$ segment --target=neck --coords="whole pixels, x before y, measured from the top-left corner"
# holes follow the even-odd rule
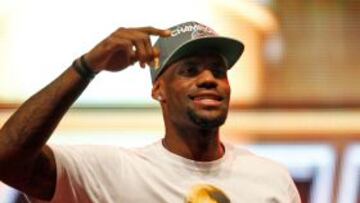
[[[166,134],[163,143],[164,147],[170,151],[185,158],[197,161],[210,161],[218,159],[222,157],[224,153],[224,149],[220,141],[219,136],[219,128],[208,129],[192,128],[187,128],[166,128]]]

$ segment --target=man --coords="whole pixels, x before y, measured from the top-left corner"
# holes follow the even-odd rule
[[[300,202],[299,196],[293,182],[286,169],[276,163],[256,156],[246,151],[220,141],[218,128],[225,122],[229,106],[230,88],[226,72],[238,59],[243,51],[242,43],[234,39],[219,36],[210,28],[195,22],[188,22],[173,27],[168,30],[162,30],[150,27],[140,28],[120,28],[78,60],[53,82],[25,102],[4,125],[0,132],[0,180],[24,192],[34,202],[48,201],[69,203],[74,202],[245,202]],[[97,73],[104,71],[120,71],[138,61],[143,69],[148,63],[151,67],[151,75],[153,84],[152,97],[160,102],[165,125],[165,139],[140,149],[127,150],[116,147],[102,147],[86,146],[70,147],[45,145],[47,140],[64,114]],[[160,37],[152,48],[149,35],[155,35]]]

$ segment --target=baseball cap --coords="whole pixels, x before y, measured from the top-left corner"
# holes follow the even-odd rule
[[[171,35],[170,37],[159,37],[154,46],[160,50],[160,55],[150,69],[152,83],[154,83],[158,77],[162,74],[169,65],[184,57],[188,56],[199,51],[205,50],[209,50],[217,52],[226,59],[229,69],[233,66],[243,53],[244,47],[243,43],[235,39],[218,35],[214,30],[207,26],[196,22],[193,21],[187,22],[169,28]]]

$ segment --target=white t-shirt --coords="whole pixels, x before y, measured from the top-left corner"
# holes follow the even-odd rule
[[[223,157],[217,160],[208,162],[198,162],[181,157],[169,151],[159,141],[146,147],[135,149],[127,149],[111,146],[52,146],[55,156],[57,168],[57,180],[56,189],[52,203],[138,203],[158,203],[162,202],[177,203],[220,202],[245,203],[301,203],[300,198],[296,188],[287,170],[279,164],[255,155],[245,150],[225,143],[225,153]],[[44,202],[32,199],[32,202]]]

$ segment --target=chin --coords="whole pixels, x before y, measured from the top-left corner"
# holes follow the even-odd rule
[[[189,117],[193,123],[204,129],[208,129],[217,128],[224,124],[226,120],[227,116],[227,112],[197,112],[192,110],[188,110],[188,112],[187,112]]]

